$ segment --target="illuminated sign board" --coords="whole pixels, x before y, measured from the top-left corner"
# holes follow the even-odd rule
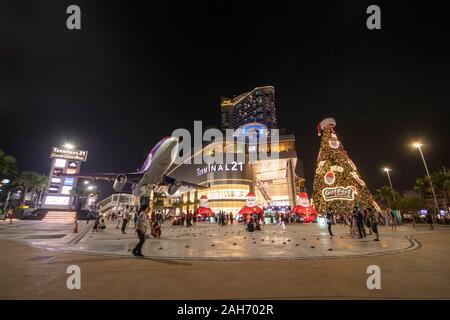
[[[74,178],[70,177],[65,177],[64,184],[64,186],[73,186],[74,184]]]
[[[63,186],[61,192],[61,194],[66,195],[70,195],[72,188],[71,186]]]
[[[51,183],[53,183],[57,184],[61,183],[61,178],[57,177],[52,177],[51,179]]]
[[[197,168],[197,176],[201,176],[205,174],[210,173],[228,171],[243,171],[243,163],[241,162],[233,162],[229,164],[214,164],[208,165],[202,168]]]
[[[356,188],[353,186],[349,186],[347,187],[342,187],[324,188],[322,191],[322,195],[324,200],[327,201],[340,200],[353,201],[355,198],[355,192]]]
[[[45,204],[48,205],[62,205],[66,206],[69,205],[70,197],[68,196],[47,196],[45,200]]]
[[[59,158],[73,160],[86,161],[88,152],[87,151],[77,150],[73,150],[55,147],[53,147],[50,156],[52,158]]]
[[[55,161],[55,165],[53,165],[57,168],[65,168],[66,162],[68,160],[64,159],[57,158]]]

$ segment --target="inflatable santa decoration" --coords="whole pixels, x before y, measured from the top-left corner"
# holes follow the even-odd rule
[[[257,220],[256,217],[260,216],[258,220],[263,220],[264,218],[264,210],[260,207],[257,204],[255,193],[249,192],[246,197],[246,204],[239,212],[243,217],[243,221],[248,221],[249,216],[253,214],[254,219]]]
[[[201,215],[203,220],[208,217],[212,217],[215,216],[215,213],[209,208],[208,199],[206,195],[204,195],[200,197],[199,202],[199,207],[196,212],[196,216]]]
[[[308,198],[308,194],[305,192],[301,192],[299,195],[297,202],[297,205],[293,208],[292,213],[296,214],[298,218],[303,218],[304,222],[307,223],[311,223],[315,221],[317,217],[318,213],[310,203]]]

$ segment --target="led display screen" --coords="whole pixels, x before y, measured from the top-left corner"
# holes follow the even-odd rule
[[[66,177],[64,181],[64,186],[73,186],[74,182],[74,178],[70,177]]]

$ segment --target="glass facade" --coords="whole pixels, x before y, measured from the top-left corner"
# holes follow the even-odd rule
[[[266,87],[258,87],[249,92],[244,93],[232,99],[222,98],[221,106],[222,108],[221,121],[222,129],[230,128],[235,129],[247,123],[256,122],[264,124],[269,128],[278,128],[275,104],[275,89],[271,86]]]

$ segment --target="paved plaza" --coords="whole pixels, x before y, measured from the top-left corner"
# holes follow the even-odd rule
[[[193,228],[164,225],[161,239],[148,239],[144,248],[145,259],[131,257],[129,250],[138,242],[131,227],[123,236],[111,221],[104,232],[91,233],[91,224],[80,222],[80,233],[73,233],[73,224],[49,223],[38,221],[15,221],[12,226],[2,220],[0,224],[1,253],[0,298],[7,299],[27,298],[122,299],[252,299],[377,298],[450,298],[450,257],[448,247],[450,228],[438,225],[433,231],[421,224],[415,230],[409,226],[399,227],[396,233],[389,227],[381,227],[381,242],[375,242],[371,236],[365,239],[351,238],[347,228],[339,225],[335,227],[335,237],[329,237],[325,226],[318,224],[289,224],[285,233],[278,225],[267,225],[262,232],[247,233],[241,224],[221,227],[216,225],[200,224]],[[82,271],[82,290],[68,290],[66,286],[66,268],[70,265],[79,265]],[[379,265],[382,272],[382,290],[368,290],[366,285],[368,265]]]
[[[194,227],[173,226],[167,223],[162,226],[162,237],[158,239],[151,238],[147,240],[143,250],[144,255],[148,258],[185,259],[205,259],[240,260],[334,258],[367,255],[375,255],[412,250],[419,246],[418,242],[409,236],[409,228],[399,227],[398,232],[392,232],[390,227],[380,227],[382,233],[381,242],[375,242],[372,236],[361,239],[351,237],[348,228],[341,225],[334,226],[336,236],[330,237],[325,224],[289,224],[285,231],[277,224],[269,224],[263,227],[263,231],[247,232],[242,224],[237,224],[222,226],[215,224],[199,223]],[[53,224],[47,225],[41,222],[30,222],[11,229],[11,233],[16,235],[16,240],[40,247],[52,247],[64,251],[106,255],[131,256],[130,250],[136,245],[137,241],[134,231],[130,225],[125,236],[117,227],[117,222],[107,222],[107,228],[102,232],[91,232],[93,221],[88,226],[85,222],[80,223],[80,234],[72,234],[73,224]],[[30,229],[31,234],[26,231]]]

